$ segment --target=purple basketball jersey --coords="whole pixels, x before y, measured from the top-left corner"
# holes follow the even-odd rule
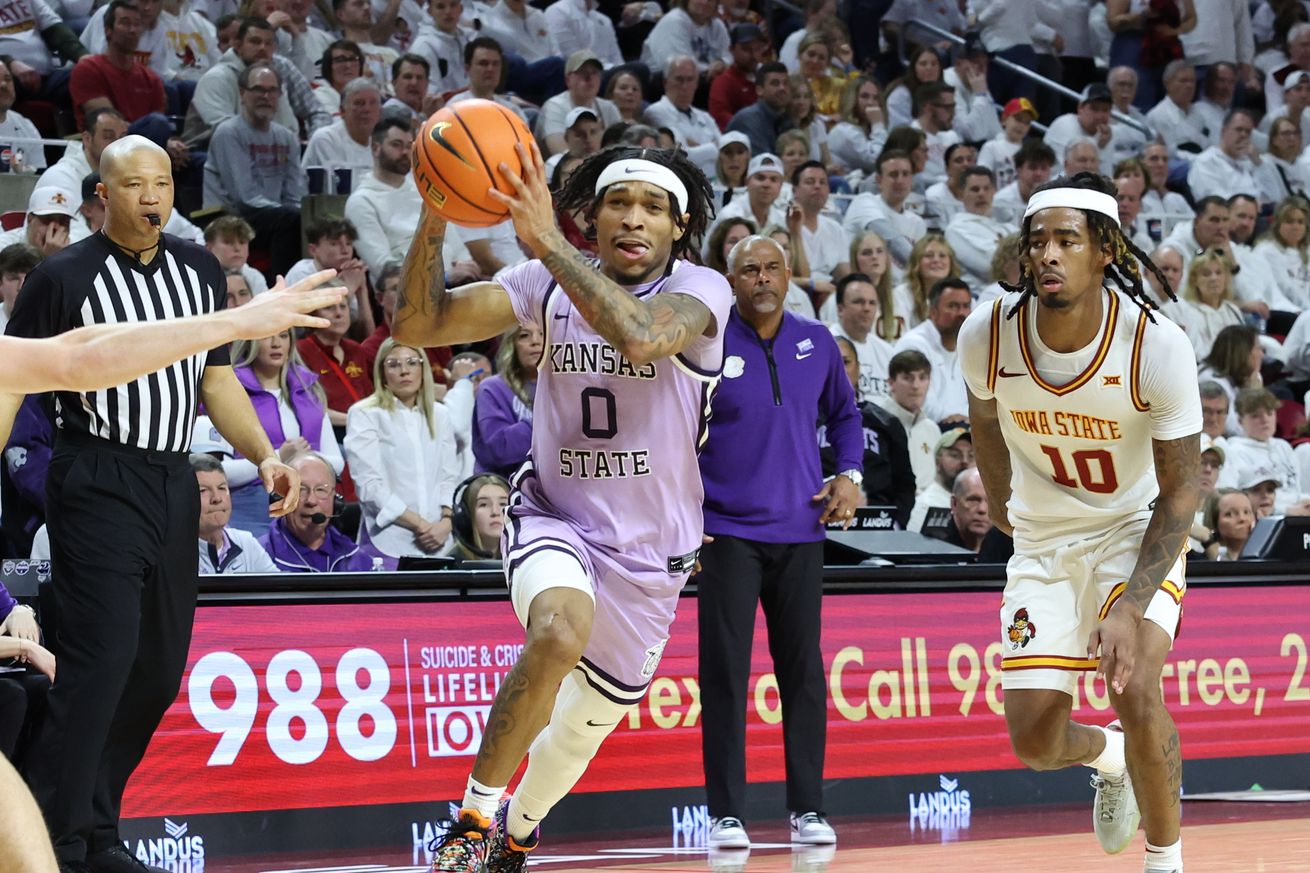
[[[592,560],[654,594],[680,590],[691,567],[682,560],[701,546],[703,489],[697,461],[698,450],[705,438],[711,398],[722,366],[724,330],[733,299],[725,279],[714,271],[679,261],[669,275],[629,290],[641,299],[660,293],[682,293],[702,301],[713,313],[718,329],[713,337],[700,337],[680,355],[637,366],[624,358],[585,321],[541,262],[533,260],[500,274],[496,280],[507,290],[520,323],[540,325],[546,339],[535,392],[531,466],[519,474],[509,517],[549,516],[565,522],[588,547]]]

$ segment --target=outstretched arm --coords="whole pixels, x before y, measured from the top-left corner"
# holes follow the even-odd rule
[[[1194,520],[1200,496],[1199,434],[1166,441],[1152,440],[1159,491],[1135,567],[1124,592],[1094,633],[1089,643],[1089,654],[1094,656],[1098,645],[1101,653],[1098,671],[1119,694],[1126,687],[1132,671],[1136,643],[1136,631],[1150,602],[1183,551]]]
[[[345,288],[318,288],[336,273],[330,270],[319,272],[286,289],[279,285],[242,307],[199,316],[148,322],[87,326],[46,339],[0,338],[0,392],[23,394],[53,391],[93,391],[123,384],[189,357],[238,339],[256,339],[295,327],[327,327],[328,321],[308,314],[342,299]]]
[[[527,149],[521,143],[515,146],[523,167],[522,178],[509,172],[505,163],[499,169],[517,191],[513,198],[493,189],[490,194],[509,208],[517,234],[550,271],[589,325],[632,363],[641,364],[677,354],[702,335],[717,329],[710,309],[690,295],[659,294],[644,302],[598,271],[584,254],[567,242],[557,226],[541,153],[534,141]]]

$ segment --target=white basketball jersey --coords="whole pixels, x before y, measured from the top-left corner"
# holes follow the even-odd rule
[[[1151,439],[1174,440],[1200,432],[1201,419],[1194,355],[1185,334],[1157,312],[1154,322],[1127,295],[1105,288],[1104,321],[1096,339],[1086,348],[1066,355],[1049,350],[1038,338],[1035,321],[1038,302],[1030,297],[1012,318],[1006,318],[1019,296],[1008,293],[973,313],[960,334],[960,350],[970,391],[981,399],[994,398],[1012,469],[1012,494],[1008,506],[1017,551],[1027,554],[1048,551],[1064,543],[1102,534],[1136,518],[1148,518],[1158,491]]]

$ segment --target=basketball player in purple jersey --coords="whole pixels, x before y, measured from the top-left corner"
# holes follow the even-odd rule
[[[707,226],[712,194],[705,176],[681,153],[619,146],[587,158],[552,200],[536,144],[519,150],[524,169],[521,179],[500,166],[517,194],[497,197],[509,208],[518,237],[537,258],[500,274],[495,281],[445,289],[441,253],[445,222],[426,208],[406,264],[393,328],[399,342],[434,347],[488,339],[517,323],[538,326],[546,336],[535,395],[532,453],[516,476],[502,546],[512,604],[528,635],[524,652],[504,680],[492,707],[458,818],[438,846],[433,869],[445,873],[520,871],[538,840],[537,824],[575,784],[607,735],[643,697],[662,654],[678,600],[702,541],[702,486],[696,458],[722,361],[722,330],[733,302],[722,275],[678,259]],[[597,241],[599,262],[568,244],[555,224],[555,207],[585,211]],[[528,766],[511,800],[500,799],[526,753]]]

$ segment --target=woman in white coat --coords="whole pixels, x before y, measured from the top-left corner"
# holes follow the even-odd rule
[[[363,511],[363,532],[379,552],[396,557],[434,555],[449,549],[453,492],[461,477],[454,432],[446,408],[435,401],[431,371],[423,352],[388,339],[380,346],[374,367],[374,394],[349,408],[344,446]]]

